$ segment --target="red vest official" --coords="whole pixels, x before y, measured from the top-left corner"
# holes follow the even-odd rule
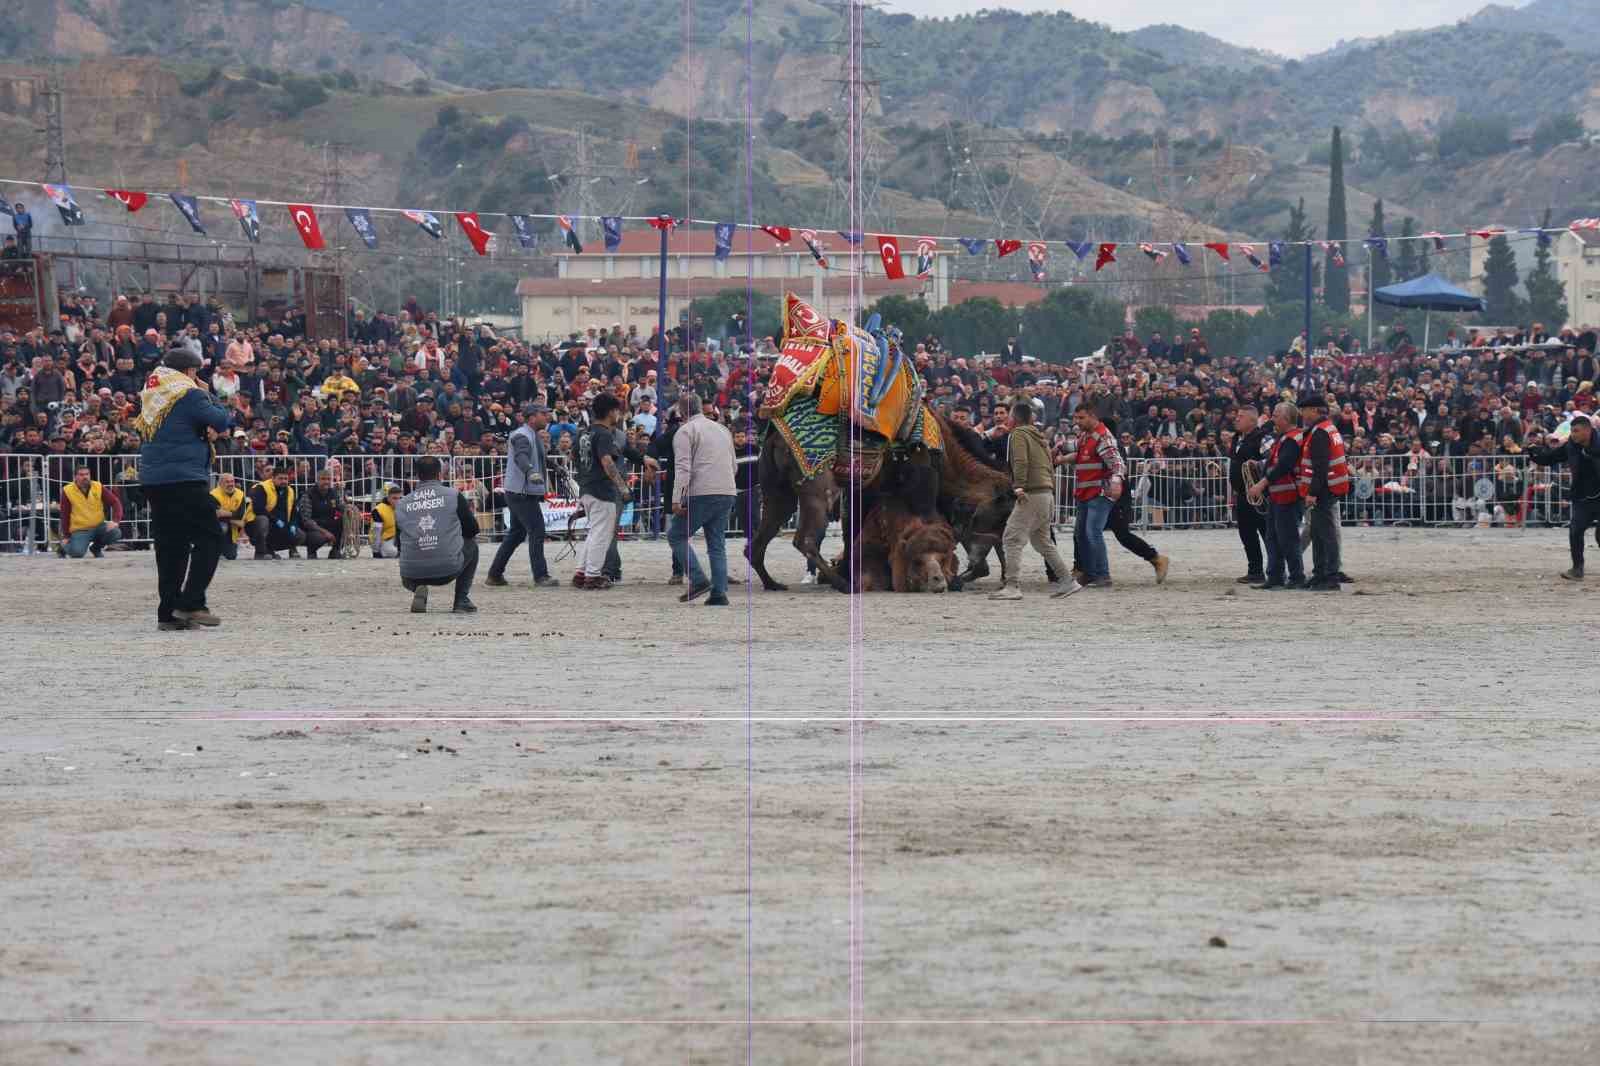
[[[1311,453],[1312,441],[1317,433],[1324,433],[1329,441],[1328,489],[1334,497],[1343,497],[1351,491],[1349,471],[1342,436],[1331,421],[1324,417],[1305,437],[1298,469],[1298,492],[1301,497],[1307,497],[1310,493],[1313,476]]]
[[[1092,431],[1080,434],[1074,465],[1074,498],[1081,503],[1104,494],[1108,473],[1102,458],[1101,444],[1109,437],[1109,432],[1103,423],[1098,423]]]
[[[1296,468],[1285,474],[1282,478],[1268,482],[1268,494],[1271,502],[1283,505],[1294,504],[1300,497]],[[1297,428],[1278,438],[1270,449],[1267,467],[1269,471],[1276,468],[1282,448],[1286,442],[1293,442],[1298,446],[1302,443],[1303,432]],[[1301,463],[1305,458],[1302,449]]]

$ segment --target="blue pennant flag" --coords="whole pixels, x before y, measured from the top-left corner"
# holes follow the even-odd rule
[[[1095,250],[1096,246],[1091,242],[1082,242],[1066,241],[1067,246],[1075,255],[1080,261],[1086,258],[1090,252]]]
[[[978,255],[983,253],[988,243],[987,238],[958,238],[958,241],[970,255]]]
[[[188,222],[196,233],[206,236],[206,231],[199,214],[197,199],[193,196],[171,193],[170,199]]]
[[[620,245],[622,238],[622,220],[620,216],[602,216],[601,221],[604,234],[605,248],[607,252],[614,252]]]
[[[842,231],[837,231],[839,236],[849,244],[854,245],[858,245],[862,243],[863,235],[861,231]]]
[[[537,245],[537,235],[533,229],[530,217],[523,214],[511,214],[509,217],[519,244],[525,249],[534,249]]]
[[[732,250],[732,241],[735,228],[735,224],[730,222],[717,223],[714,230],[715,244],[715,259],[719,261],[726,261]]]
[[[1370,237],[1364,242],[1369,249],[1369,253],[1375,255],[1380,258],[1387,260],[1388,256],[1387,240],[1383,237]]]
[[[1269,267],[1275,267],[1281,265],[1285,246],[1284,242],[1280,241],[1269,242],[1268,248],[1269,252]]]
[[[1524,234],[1537,234],[1537,245],[1542,248],[1546,248],[1550,246],[1552,241],[1551,231],[1536,227],[1519,230],[1518,232]]]
[[[1188,266],[1191,262],[1191,255],[1186,245],[1180,241],[1173,244],[1173,252],[1181,265]]]
[[[347,219],[369,249],[376,249],[378,245],[378,240],[374,225],[369,210],[365,208],[346,208]]]

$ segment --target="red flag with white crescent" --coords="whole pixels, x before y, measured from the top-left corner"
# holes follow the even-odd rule
[[[1004,257],[1015,252],[1022,247],[1022,241],[1014,239],[1007,239],[997,238],[995,242],[998,257]]]
[[[483,256],[487,254],[487,247],[491,236],[480,224],[478,214],[474,212],[458,212],[455,216],[464,233],[478,255]]]
[[[788,245],[792,239],[792,231],[790,227],[784,226],[765,225],[761,227],[764,232],[770,236],[780,245]]]
[[[893,280],[902,280],[905,276],[903,265],[901,261],[897,237],[886,235],[877,235],[876,239],[886,278]]]
[[[288,204],[287,208],[307,249],[315,251],[324,249],[325,243],[312,205]]]
[[[115,190],[107,189],[106,195],[124,205],[130,214],[140,210],[148,202],[148,195],[143,192],[123,190]]]
[[[1214,252],[1224,261],[1231,261],[1229,249],[1227,244],[1223,242],[1209,242],[1204,244],[1204,247]]]
[[[934,238],[924,237],[917,240],[917,278],[926,279],[931,276],[933,269],[937,247],[937,242]]]
[[[1107,264],[1116,262],[1115,251],[1117,247],[1116,243],[1110,242],[1103,242],[1099,244],[1094,270],[1097,272]]]
[[[648,223],[651,227],[660,231],[670,232],[679,224],[679,220],[670,215],[663,214],[649,220]]]

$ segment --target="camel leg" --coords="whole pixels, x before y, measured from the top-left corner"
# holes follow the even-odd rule
[[[779,531],[784,521],[794,512],[797,501],[793,487],[785,481],[763,491],[760,521],[756,532],[747,545],[747,554],[753,570],[761,580],[765,591],[786,591],[786,586],[774,580],[766,569],[765,556],[767,548]]]
[[[800,493],[798,527],[794,542],[796,547],[816,568],[819,577],[840,592],[849,592],[848,580],[820,551],[820,543],[825,532],[833,494],[814,482]]]

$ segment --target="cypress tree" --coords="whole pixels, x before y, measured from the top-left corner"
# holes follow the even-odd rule
[[[1490,240],[1484,270],[1484,296],[1486,303],[1485,317],[1491,324],[1507,326],[1516,325],[1525,307],[1515,292],[1519,277],[1514,255],[1506,237],[1501,233]]]
[[[1548,332],[1555,333],[1566,323],[1569,313],[1564,287],[1556,276],[1550,247],[1542,243],[1535,249],[1535,266],[1525,280],[1528,316],[1532,321],[1542,323]],[[1543,228],[1549,229],[1551,214],[1547,207],[1542,224]]]
[[[1348,228],[1341,128],[1335,126],[1332,131],[1330,162],[1330,186],[1327,231],[1328,241],[1343,242],[1348,238]],[[1324,301],[1329,309],[1340,315],[1348,313],[1350,306],[1350,286],[1346,268],[1334,266],[1331,252],[1325,265]]]

